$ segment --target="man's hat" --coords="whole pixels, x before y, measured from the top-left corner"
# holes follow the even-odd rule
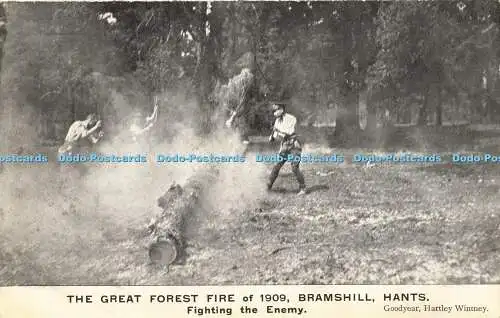
[[[275,100],[270,102],[272,106],[273,105],[275,104],[276,105],[285,106],[286,104],[286,102],[284,101],[279,101]]]
[[[276,105],[284,109],[285,109],[286,105],[286,102],[282,101],[271,101],[270,106],[273,107],[271,106]]]

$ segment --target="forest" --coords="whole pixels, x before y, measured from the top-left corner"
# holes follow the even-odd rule
[[[500,118],[500,2],[487,0],[463,1],[343,1],[247,2],[243,1],[181,2],[9,2],[0,5],[0,150],[5,154],[47,153],[47,164],[0,164],[0,285],[89,285],[368,284],[488,284],[500,282],[500,177],[498,149]],[[240,164],[139,164],[89,163],[85,174],[79,175],[74,167],[53,160],[73,121],[83,120],[90,112],[102,119],[103,141],[97,144],[97,152],[149,155],[153,153],[246,154],[250,161]],[[267,143],[273,120],[270,105],[274,100],[286,103],[288,112],[296,116],[303,154],[342,155],[343,163],[300,163],[307,186],[306,196],[297,196],[297,183],[288,163],[271,189],[265,188],[272,166],[252,161],[252,155],[279,151],[279,143]],[[155,226],[161,238],[168,232],[182,244],[171,249],[171,260],[185,253],[182,265],[155,266],[148,241]],[[145,142],[118,141],[134,118],[146,118],[158,102],[158,119]],[[437,162],[354,162],[354,156],[395,154],[439,158]],[[248,148],[224,125],[233,110],[250,130]],[[465,164],[451,160],[458,154],[459,158],[494,157],[496,162]],[[159,215],[168,221],[149,222]],[[236,94],[245,85],[245,96]]]
[[[214,110],[221,107],[219,87],[246,67],[253,71],[255,79],[249,102],[251,110],[247,119],[254,130],[260,132],[267,128],[266,110],[261,102],[272,100],[286,100],[303,125],[336,126],[336,140],[349,140],[361,130],[370,131],[382,123],[405,125],[495,124],[499,119],[499,32],[500,4],[496,1],[413,1],[401,2],[350,1],[344,2],[133,2],[7,3],[3,5],[2,40],[2,109],[11,126],[15,126],[15,114],[21,113],[34,119],[33,135],[43,142],[60,140],[71,122],[95,110],[110,128],[125,119],[132,110],[116,110],[117,99],[123,99],[134,110],[151,107],[153,95],[163,94],[166,112],[181,108],[179,100],[188,100],[196,103],[197,125],[205,129]]]

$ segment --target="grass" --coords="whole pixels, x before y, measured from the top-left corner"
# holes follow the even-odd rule
[[[47,199],[47,209],[54,215],[40,215],[43,220],[24,224],[10,214],[37,215],[37,206],[21,211],[20,205],[13,208],[3,203],[0,218],[15,224],[0,232],[0,285],[79,285],[83,284],[102,285],[110,284],[131,285],[294,284],[414,284],[500,283],[500,212],[499,208],[500,168],[494,165],[428,165],[375,165],[369,168],[361,165],[319,165],[303,164],[303,169],[310,192],[306,197],[296,197],[297,185],[288,165],[284,167],[273,191],[262,197],[257,208],[220,211],[215,207],[210,216],[200,213],[189,236],[187,264],[165,268],[148,265],[144,228],[149,220],[138,212],[133,222],[121,222],[119,213],[133,214],[138,207],[119,206],[115,213],[96,213],[98,209],[111,208],[97,205],[97,209],[80,210],[66,200],[62,190],[59,198]],[[30,189],[18,189],[20,198],[30,195]],[[53,221],[59,227],[48,230]],[[40,188],[32,188],[33,194],[41,192]],[[154,206],[157,197],[148,198]],[[217,219],[218,215],[226,215],[223,221]]]

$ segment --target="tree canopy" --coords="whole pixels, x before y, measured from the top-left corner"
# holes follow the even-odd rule
[[[418,1],[396,2],[140,2],[9,3],[4,5],[7,16],[9,36],[3,49],[2,89],[4,94],[41,113],[49,120],[69,121],[91,110],[96,110],[106,117],[103,106],[113,98],[109,85],[138,105],[147,105],[153,95],[169,92],[195,99],[206,124],[215,108],[221,107],[213,97],[214,92],[247,67],[254,77],[253,103],[274,99],[289,100],[293,110],[303,121],[329,109],[336,108],[337,128],[349,130],[359,129],[358,99],[363,94],[368,96],[369,119],[374,120],[388,114],[389,120],[396,123],[437,124],[459,120],[493,122],[500,120],[499,97],[500,44],[499,39],[500,5],[498,1],[468,1],[422,2]],[[56,137],[57,131],[46,131],[47,137]]]

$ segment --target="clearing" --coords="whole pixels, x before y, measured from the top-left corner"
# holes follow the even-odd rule
[[[151,215],[160,209],[154,206],[162,189],[148,190],[142,186],[136,186],[136,190],[144,199],[127,202],[108,201],[103,196],[70,195],[68,183],[59,182],[56,167],[35,167],[29,178],[25,175],[28,168],[12,168],[0,177],[11,186],[4,195],[0,217],[0,285],[7,285],[204,285],[229,284],[406,284],[500,283],[500,167],[493,165],[453,165],[449,164],[419,165],[378,164],[370,167],[347,163],[339,165],[331,164],[301,165],[311,192],[305,197],[296,196],[297,185],[288,164],[284,167],[272,193],[258,194],[257,203],[245,208],[213,205],[200,212],[189,236],[188,258],[185,264],[162,268],[148,264],[147,253],[144,247],[144,229]],[[128,185],[126,179],[116,178],[105,189],[115,189],[118,197],[120,187]],[[243,188],[237,200],[245,200],[245,192]],[[354,150],[344,151],[337,149],[336,153],[353,154]],[[106,192],[110,199],[114,195],[111,190]],[[165,179],[166,188],[172,180]]]

